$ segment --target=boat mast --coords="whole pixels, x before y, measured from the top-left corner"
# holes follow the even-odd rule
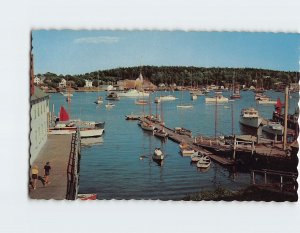
[[[216,98],[215,107],[215,140],[217,137],[217,93],[215,97]]]
[[[283,149],[286,150],[287,148],[287,125],[288,111],[288,107],[289,91],[288,86],[286,86],[285,91],[285,103],[284,120],[284,132],[283,145]]]
[[[231,121],[232,124],[232,137],[234,134],[234,114],[233,107],[233,103],[231,103],[231,116],[232,120],[231,118],[232,122]]]

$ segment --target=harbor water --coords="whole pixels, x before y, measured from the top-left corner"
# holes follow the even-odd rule
[[[179,98],[174,101],[163,102],[162,106],[165,124],[171,128],[181,126],[192,130],[194,137],[198,134],[214,136],[216,124],[218,135],[231,135],[232,131],[236,134],[249,134],[238,122],[241,109],[254,106],[265,119],[271,118],[275,105],[258,105],[254,100],[254,94],[251,90],[241,92],[242,98],[228,103],[218,105],[216,109],[215,104],[205,104],[205,96],[198,96],[197,100],[192,101],[189,92],[185,91],[182,96],[180,92],[156,92],[151,95],[151,107],[136,105],[135,98],[123,98],[119,101],[115,101],[115,107],[109,110],[105,108],[106,99],[102,105],[96,105],[94,102],[100,94],[105,99],[106,92],[75,92],[72,101],[69,107],[64,96],[60,94],[51,94],[50,103],[54,105],[55,115],[62,104],[69,111],[72,119],[99,121],[105,121],[105,132],[102,137],[82,140],[80,171],[79,193],[97,193],[97,199],[145,199],[182,200],[186,195],[205,190],[213,190],[220,186],[235,190],[248,186],[250,182],[250,174],[237,172],[223,167],[213,162],[207,171],[199,171],[195,164],[190,164],[190,157],[182,157],[177,143],[168,140],[164,143],[150,133],[144,131],[137,125],[137,121],[126,121],[124,116],[133,113],[144,113],[160,114],[160,106],[154,103],[154,97],[171,94]],[[151,155],[156,147],[160,147],[167,156],[161,166],[152,161]],[[291,94],[289,112],[294,113],[299,100],[298,93]],[[268,91],[265,94],[276,100],[278,96],[284,103],[284,94],[280,92]],[[181,103],[188,103],[194,106],[190,109],[179,109],[176,105]],[[225,97],[230,97],[231,92],[222,92]]]

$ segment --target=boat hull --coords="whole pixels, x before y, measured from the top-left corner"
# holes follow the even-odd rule
[[[239,122],[243,125],[254,128],[258,128],[262,122],[262,118],[260,117],[240,117],[240,118]]]
[[[102,136],[104,129],[100,129],[94,128],[96,129],[91,129],[87,128],[89,129],[80,129],[80,136],[83,138],[94,137],[98,137]]]

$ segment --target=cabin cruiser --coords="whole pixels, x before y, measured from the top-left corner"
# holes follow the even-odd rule
[[[263,118],[259,116],[258,111],[253,108],[248,108],[246,109],[242,109],[240,116],[240,118],[239,122],[244,125],[247,126],[255,128],[258,128],[262,122]]]

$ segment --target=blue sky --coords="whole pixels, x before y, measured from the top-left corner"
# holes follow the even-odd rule
[[[271,33],[205,32],[163,31],[140,31],[68,30],[36,30],[32,32],[33,38],[33,49],[35,73],[41,73],[52,72],[58,74],[81,74],[94,71],[120,67],[147,65],[170,66],[227,67],[248,67],[290,71],[299,71],[300,43],[300,34]]]

